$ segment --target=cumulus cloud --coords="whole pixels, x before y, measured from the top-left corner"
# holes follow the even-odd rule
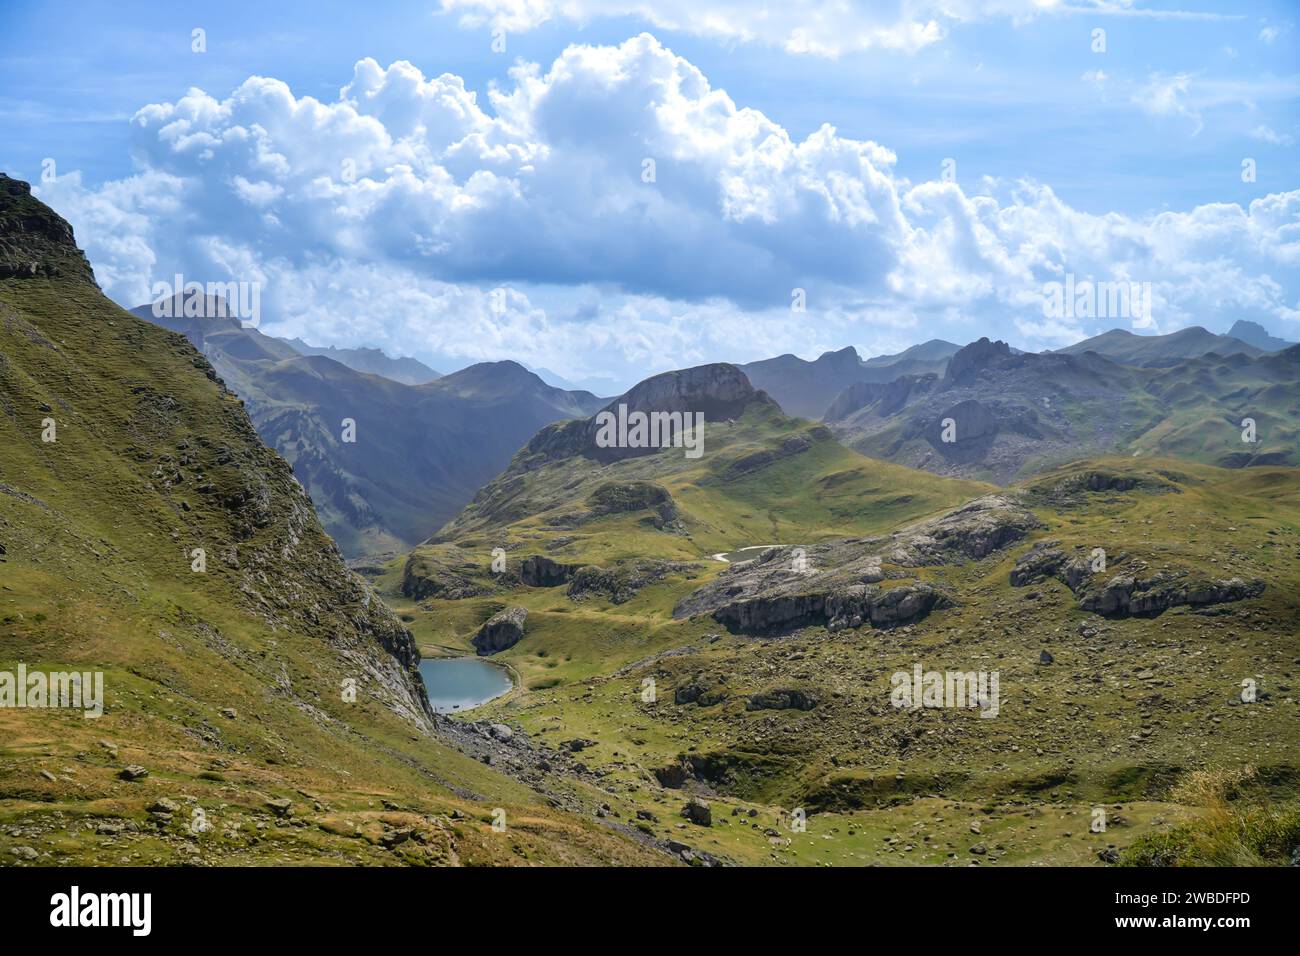
[[[252,76],[222,100],[195,88],[174,102],[145,106],[132,120],[136,175],[90,188],[73,174],[41,187],[41,195],[72,220],[106,290],[126,306],[145,302],[153,282],[180,272],[190,279],[261,281],[269,330],[323,344],[369,344],[446,361],[514,358],[576,378],[603,371],[630,378],[711,359],[747,360],[791,350],[806,355],[852,343],[873,351],[917,328],[955,338],[1002,334],[1033,347],[1059,345],[1098,330],[1076,320],[1044,320],[1042,284],[1063,279],[1150,281],[1161,323],[1297,319],[1296,263],[1300,260],[1300,191],[1143,218],[1085,213],[1068,207],[1045,183],[989,183],[970,194],[954,183],[907,181],[886,145],[844,137],[827,124],[800,140],[762,113],[737,104],[693,66],[647,34],[614,46],[570,46],[547,67],[520,63],[506,86],[481,97],[456,76],[426,77],[410,63],[362,60],[331,103],[296,94],[279,79]],[[807,313],[790,310],[794,289],[807,293]]]

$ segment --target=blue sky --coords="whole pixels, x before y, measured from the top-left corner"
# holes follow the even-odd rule
[[[1025,348],[1053,347],[1115,325],[1157,332],[1199,323],[1220,331],[1240,316],[1300,339],[1300,55],[1296,3],[1133,2],[1008,0],[846,4],[820,0],[771,5],[735,0],[531,0],[433,0],[357,5],[337,3],[55,3],[9,3],[0,51],[0,169],[37,183],[48,158],[57,174],[39,193],[71,220],[108,293],[125,305],[138,304],[159,279],[249,280],[265,285],[265,329],[331,345],[374,345],[423,358],[444,371],[480,359],[515,358],[605,391],[666,367],[853,346],[870,355],[938,336],[962,342],[986,333]],[[1153,283],[1156,306],[1149,317],[1060,321],[1039,309],[1043,282],[1064,276]],[[353,182],[336,171],[354,152],[361,168]],[[194,27],[206,31],[206,53],[190,51]],[[793,289],[806,290],[807,312],[790,310]],[[440,88],[442,74],[458,76],[464,95]],[[641,179],[644,158],[656,160],[656,182]],[[504,30],[505,52],[493,51],[494,28]],[[1254,182],[1242,182],[1245,158],[1254,160]]]

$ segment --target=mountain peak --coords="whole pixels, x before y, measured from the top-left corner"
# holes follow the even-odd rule
[[[1012,355],[1008,343],[999,340],[991,342],[986,336],[980,339],[965,346],[956,352],[950,360],[945,375],[945,381],[954,382],[973,371],[987,367]]]
[[[82,251],[77,247],[72,228],[64,219],[32,195],[30,184],[0,173],[0,278],[68,277],[89,283],[98,288],[91,268]]]
[[[1265,351],[1279,351],[1287,348],[1294,343],[1273,335],[1262,325],[1254,321],[1238,319],[1227,332],[1228,337],[1235,338],[1247,344]]]
[[[607,406],[607,410],[615,409],[619,404],[626,404],[630,410],[651,411],[679,411],[704,412],[706,420],[714,421],[734,417],[742,412],[749,403],[765,396],[754,388],[744,373],[737,366],[726,363],[717,363],[665,372],[642,381]]]
[[[551,460],[581,455],[600,461],[610,461],[657,452],[663,445],[606,446],[599,439],[603,426],[611,417],[623,422],[637,416],[675,416],[684,424],[701,416],[705,422],[717,422],[737,418],[750,406],[779,407],[767,394],[754,388],[742,370],[728,362],[707,365],[661,373],[645,380],[612,401],[592,418],[549,426],[538,433],[524,450],[530,454],[539,454]]]

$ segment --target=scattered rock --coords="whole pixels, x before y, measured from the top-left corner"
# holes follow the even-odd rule
[[[697,825],[706,827],[711,826],[712,822],[711,808],[707,802],[693,798],[682,808],[682,816],[690,822]]]
[[[479,656],[487,656],[509,648],[518,643],[524,635],[524,623],[528,614],[526,608],[515,606],[498,613],[485,622],[472,640]]]

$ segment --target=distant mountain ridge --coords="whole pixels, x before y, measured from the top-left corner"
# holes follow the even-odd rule
[[[602,404],[594,394],[555,389],[515,362],[480,363],[420,385],[409,385],[383,376],[356,370],[326,354],[303,355],[288,342],[264,334],[222,314],[220,302],[202,302],[203,316],[185,316],[185,308],[170,310],[177,318],[155,317],[152,305],[139,306],[132,313],[183,334],[208,358],[224,381],[246,402],[249,414],[261,437],[287,459],[310,494],[325,527],[348,557],[406,548],[428,537],[472,498],[476,490],[504,468],[516,450],[541,427],[553,421],[583,417]],[[353,441],[345,430],[347,421],[356,429]]]
[[[1174,456],[1227,467],[1294,463],[1300,428],[1300,345],[1277,353],[1260,353],[1248,346],[1226,355],[1210,352],[1165,365],[1120,364],[1094,350],[1014,354],[1006,344],[984,338],[965,347],[952,357],[944,375],[903,376],[886,386],[859,384],[844,391],[829,408],[826,419],[842,442],[865,454],[947,475],[980,478],[1004,484],[1062,462],[1102,454]],[[1258,442],[1246,443],[1240,439],[1245,418],[1256,422]]]
[[[1226,334],[1266,352],[1281,351],[1296,343],[1274,336],[1258,323],[1246,320],[1237,320]]]
[[[1211,353],[1222,355],[1244,354],[1255,358],[1264,351],[1230,335],[1217,335],[1199,326],[1193,326],[1163,335],[1138,335],[1124,329],[1114,329],[1058,350],[1057,354],[1081,354],[1092,351],[1120,364],[1148,367],[1168,367],[1184,360]]]
[[[788,414],[819,420],[837,396],[845,389],[859,383],[885,383],[906,374],[942,373],[949,358],[960,346],[940,340],[933,340],[912,347],[896,355],[875,357],[864,362],[852,346],[833,352],[828,352],[811,362],[788,354],[739,366],[755,387],[769,393]]]
[[[335,360],[357,371],[380,375],[406,385],[417,385],[439,378],[440,374],[418,360],[410,357],[391,357],[379,349],[366,347],[356,348],[320,347],[310,346],[299,338],[285,340],[302,355],[322,355]]]

